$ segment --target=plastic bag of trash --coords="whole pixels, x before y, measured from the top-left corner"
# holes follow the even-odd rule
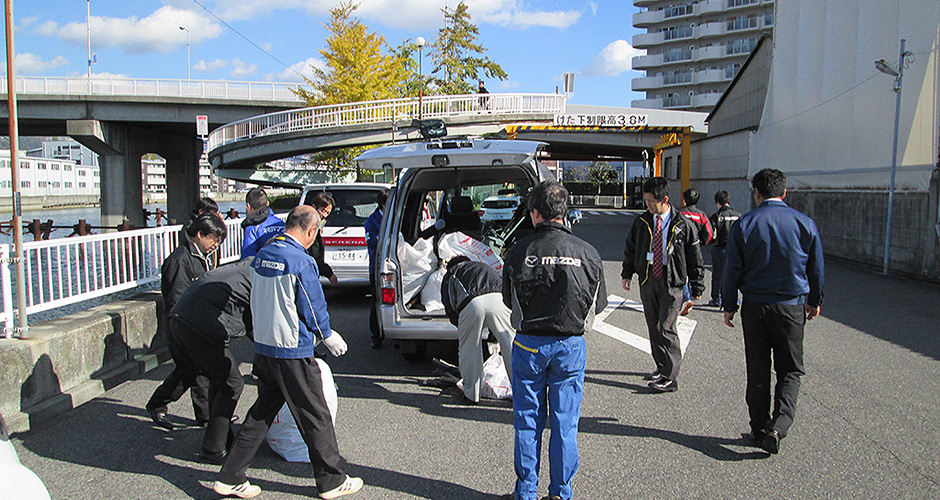
[[[289,462],[310,462],[308,450],[295,421],[287,405],[283,405],[271,426],[266,436],[266,440],[270,448]],[[335,424],[338,402],[337,391],[331,369],[325,361],[319,358],[315,358],[320,369],[323,391],[332,420]]]
[[[428,277],[436,267],[436,258],[433,251],[433,244],[431,239],[419,239],[412,245],[407,243],[399,233],[397,250],[399,263],[401,268],[403,302],[407,303],[422,289]]]
[[[492,399],[496,400],[503,399],[512,399],[512,391],[510,381],[504,361],[499,352],[495,352],[483,363],[483,374],[481,382],[480,395],[481,398]],[[464,390],[462,378],[457,384],[458,388]]]
[[[449,233],[442,236],[438,244],[438,254],[445,262],[458,255],[464,255],[475,261],[483,262],[491,266],[501,275],[503,266],[503,261],[488,245],[465,234],[458,231],[458,232]]]
[[[424,306],[426,312],[442,310],[445,308],[442,302],[441,284],[446,270],[443,268],[439,268],[431,273],[421,291],[421,301]]]

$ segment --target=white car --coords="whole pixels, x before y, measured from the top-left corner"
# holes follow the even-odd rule
[[[493,224],[503,224],[511,220],[515,212],[524,199],[520,196],[498,195],[485,198],[479,211],[481,222]]]
[[[319,192],[325,192],[334,199],[334,208],[321,231],[325,253],[324,260],[333,270],[341,286],[369,286],[369,263],[364,224],[377,207],[376,197],[380,191],[391,188],[391,184],[373,183],[325,183],[306,185],[300,198],[300,205],[312,205],[312,197]],[[320,281],[326,283],[325,278]]]

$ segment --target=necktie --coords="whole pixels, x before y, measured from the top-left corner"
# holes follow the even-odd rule
[[[662,244],[663,240],[662,229],[662,220],[660,216],[655,216],[656,220],[656,226],[653,241],[653,258],[652,273],[657,278],[661,278],[663,275],[663,251]]]

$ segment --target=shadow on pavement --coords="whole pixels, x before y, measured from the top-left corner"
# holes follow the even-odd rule
[[[938,324],[940,320],[940,288],[932,284],[881,275],[862,267],[839,261],[829,261],[826,267],[825,297],[822,306],[822,316],[862,332],[940,361],[940,345],[937,341]]]

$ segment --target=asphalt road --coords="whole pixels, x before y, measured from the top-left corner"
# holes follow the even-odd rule
[[[940,398],[940,287],[888,277],[829,259],[825,300],[821,317],[808,324],[805,345],[806,370],[795,423],[778,456],[770,456],[748,443],[743,344],[740,328],[725,328],[718,310],[698,306],[688,318],[695,323],[675,394],[651,394],[640,377],[654,367],[648,353],[598,331],[588,336],[588,364],[579,439],[581,462],[573,486],[577,499],[735,499],[742,498],[821,499],[940,499]],[[436,375],[431,362],[409,364],[389,346],[373,351],[369,346],[367,300],[358,292],[330,291],[328,297],[334,328],[342,333],[351,347],[345,357],[330,360],[339,388],[338,439],[350,473],[364,478],[366,487],[352,499],[487,499],[513,490],[511,406],[505,402],[491,402],[474,407],[460,406],[451,395],[418,383]],[[210,489],[217,468],[194,461],[203,430],[190,426],[170,432],[152,426],[142,405],[171,368],[167,364],[141,378],[122,384],[46,426],[13,438],[22,462],[42,478],[54,499],[117,499],[218,498]],[[575,232],[596,245],[605,262],[609,294],[639,302],[638,290],[623,291],[618,284],[623,242],[633,214],[629,212],[586,213]],[[250,481],[263,487],[262,500],[317,495],[309,465],[287,463],[263,445],[249,472]],[[612,311],[604,321],[625,337],[646,335],[642,314],[628,306]],[[193,424],[191,404],[185,398],[170,408],[177,422]],[[456,343],[431,346],[429,356],[456,357]],[[254,386],[249,381],[236,413],[242,416],[255,398]],[[243,341],[238,347],[244,374],[250,373],[250,345]],[[548,459],[544,457],[540,494],[547,494]]]

